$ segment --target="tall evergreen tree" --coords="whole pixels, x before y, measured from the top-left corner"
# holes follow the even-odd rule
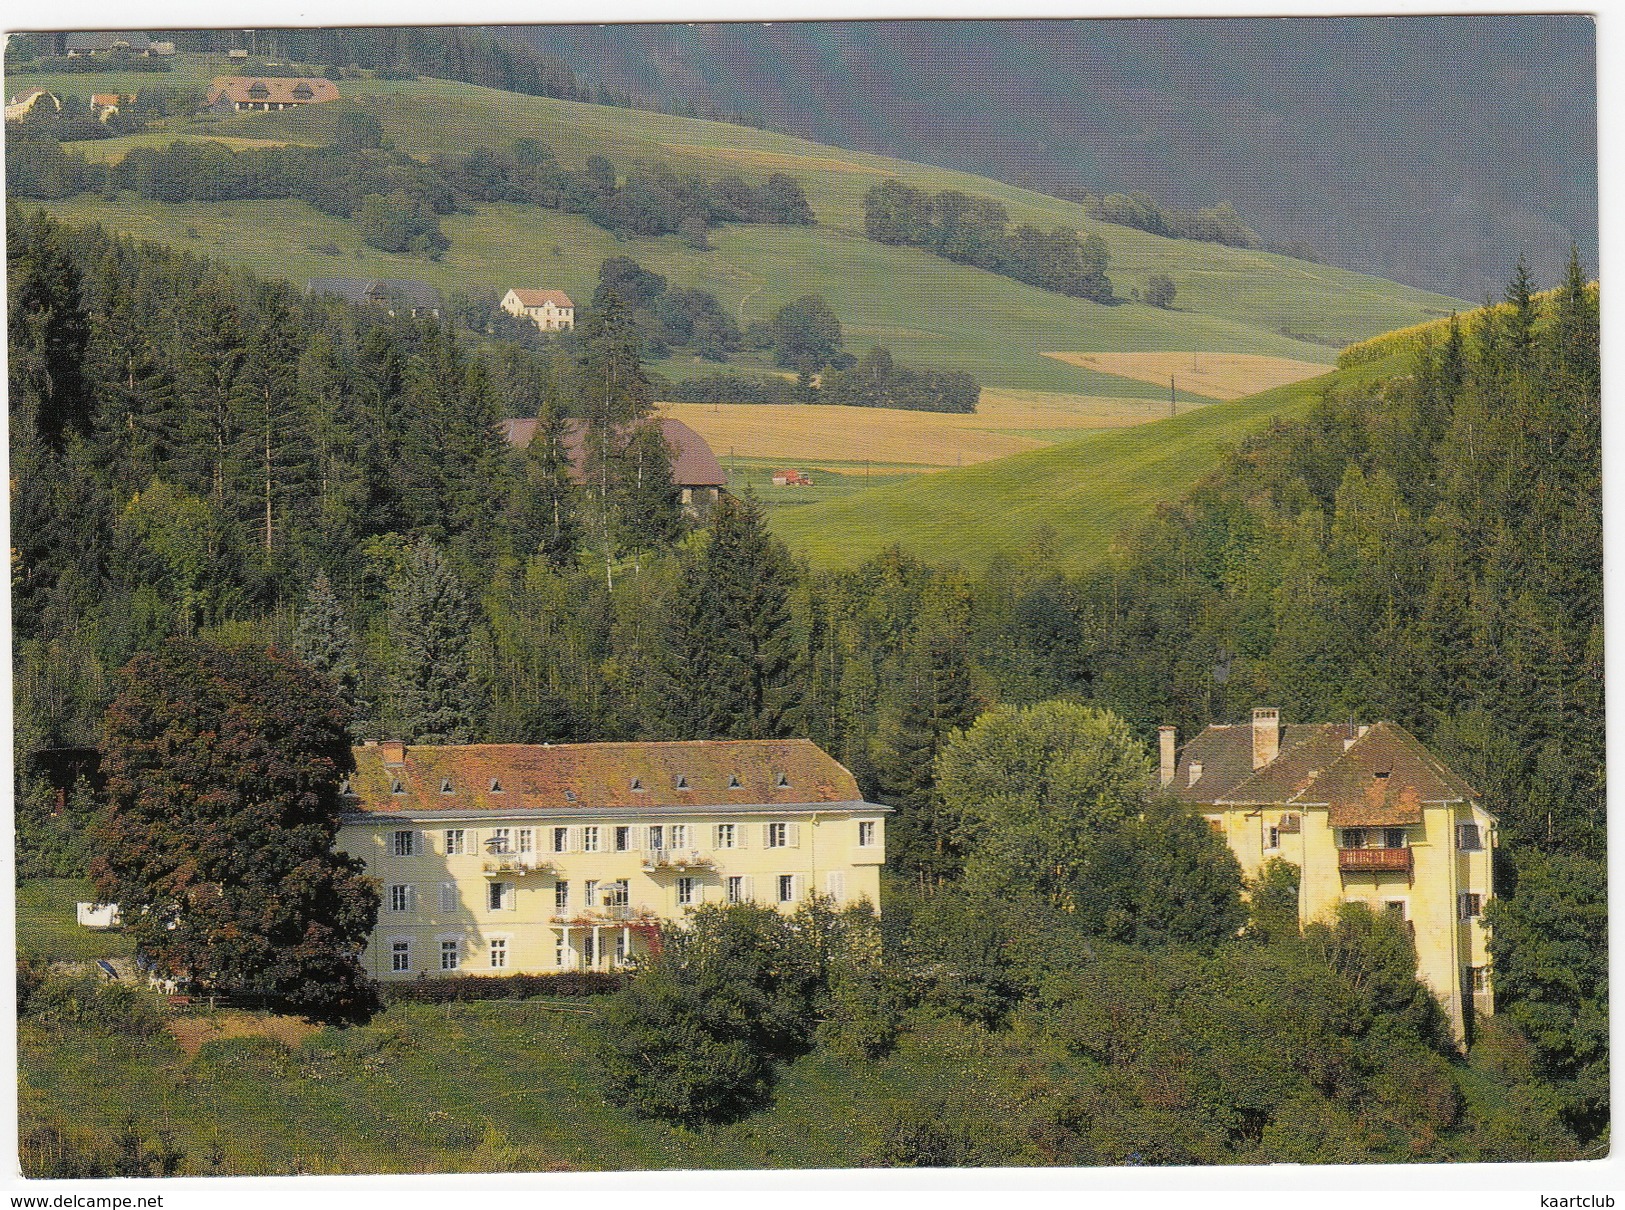
[[[89,324],[80,300],[81,273],[64,244],[64,232],[41,213],[22,223],[8,221],[8,251],[10,290],[8,325],[11,406],[14,414],[20,406],[32,409],[34,430],[50,450],[61,451],[71,434],[87,434],[91,424],[90,401],[81,370],[89,337]]]
[[[741,500],[725,495],[713,512],[706,540],[685,558],[681,593],[674,618],[672,648],[677,662],[672,671],[674,701],[681,716],[677,724],[677,738],[775,738],[795,733],[802,699],[789,607],[789,592],[796,576],[786,547],[768,531],[753,494]]]
[[[355,642],[343,608],[326,574],[320,571],[311,583],[306,602],[298,618],[294,639],[294,651],[306,664],[329,680],[352,717],[356,716],[359,673],[355,652]]]
[[[479,696],[472,663],[474,611],[465,588],[437,546],[425,537],[412,546],[401,574],[390,591],[388,618],[392,657],[388,686],[390,720],[407,742],[443,744],[469,743],[476,734]]]

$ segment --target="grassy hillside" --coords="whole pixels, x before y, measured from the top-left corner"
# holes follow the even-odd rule
[[[817,1052],[788,1067],[771,1108],[733,1125],[693,1131],[638,1119],[605,1103],[586,1033],[582,1000],[394,1007],[365,1027],[300,1034],[289,1020],[223,1013],[171,1017],[168,1030],[147,1041],[81,1031],[52,1036],[31,1021],[21,1026],[18,1055],[22,1128],[50,1118],[104,1141],[132,1114],[149,1129],[164,1129],[185,1156],[180,1175],[695,1169],[834,1168],[858,1166],[888,1126],[891,1102],[939,1090],[950,1097],[972,1070],[995,1077],[1001,1043],[980,1031],[947,1023],[925,1024],[905,1037],[897,1053],[877,1062],[848,1061]]]
[[[1301,417],[1327,385],[1367,382],[1402,370],[1402,359],[1394,357],[1133,427],[1105,430],[1056,445],[957,470],[949,470],[806,507],[770,511],[772,528],[797,553],[817,566],[850,567],[895,543],[927,559],[980,568],[999,552],[1023,549],[1045,530],[1052,531],[1059,564],[1076,570],[1099,562],[1119,534],[1150,514],[1157,504],[1178,498],[1215,465],[1221,452],[1274,417]]]
[[[713,232],[714,251],[696,252],[674,238],[618,240],[581,218],[530,207],[487,204],[444,221],[453,247],[439,264],[380,252],[361,245],[356,228],[293,202],[178,205],[87,196],[47,206],[71,222],[90,220],[298,281],[313,275],[384,275],[417,278],[447,289],[502,289],[511,284],[554,285],[589,298],[603,257],[629,254],[679,285],[709,288],[743,320],[765,318],[781,304],[810,291],[827,296],[846,325],[849,347],[885,341],[901,359],[974,372],[990,387],[1154,399],[1166,388],[1065,363],[1046,352],[1225,351],[1329,364],[1337,347],[1460,308],[1456,300],[1325,266],[1209,244],[1171,240],[1087,219],[1080,207],[991,180],[834,148],[744,127],[505,93],[449,81],[343,81],[344,93],[374,113],[397,148],[416,155],[507,145],[517,136],[539,137],[569,166],[601,152],[623,169],[636,159],[667,161],[680,171],[759,178],[782,169],[802,179],[819,221],[812,229],[734,225]],[[887,175],[928,190],[955,188],[999,199],[1014,221],[1098,232],[1108,243],[1116,292],[1125,297],[1152,273],[1167,274],[1178,288],[1173,311],[1133,303],[1105,306],[1065,297],[907,249],[877,245],[862,236],[861,196]],[[338,118],[332,105],[298,111],[176,120],[166,131],[84,145],[98,159],[173,136],[323,142]],[[36,83],[82,93],[202,80],[224,70],[222,63],[186,57],[168,77],[8,76],[8,93]]]

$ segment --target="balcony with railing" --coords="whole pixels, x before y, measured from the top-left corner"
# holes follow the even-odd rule
[[[488,875],[509,874],[517,876],[542,873],[553,873],[555,868],[552,862],[542,858],[537,853],[530,851],[521,852],[499,847],[488,847],[482,859],[483,872]]]
[[[711,855],[697,851],[660,848],[642,851],[642,869],[646,872],[654,872],[664,870],[682,871],[692,869],[713,869],[716,863]]]
[[[1409,875],[1412,871],[1412,850],[1408,847],[1391,848],[1343,848],[1338,851],[1339,870],[1344,873],[1395,872]]]

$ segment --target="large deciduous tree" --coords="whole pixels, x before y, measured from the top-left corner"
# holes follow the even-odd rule
[[[359,859],[333,850],[340,819],[339,785],[351,762],[344,710],[326,683],[294,659],[273,650],[221,647],[174,639],[155,652],[139,656],[125,670],[123,688],[106,715],[104,761],[108,813],[99,831],[92,875],[99,898],[120,904],[124,926],[163,972],[224,990],[265,995],[282,1006],[326,1020],[363,1020],[376,1008],[376,994],[358,959],[376,917],[379,896]]]
[[[936,781],[945,809],[956,822],[959,842],[967,854],[967,881],[991,891],[1002,887],[1032,891],[1063,907],[1075,897],[1090,855],[1102,837],[1139,813],[1151,774],[1149,758],[1121,719],[1106,711],[1058,700],[1025,707],[1001,707],[982,716],[972,727],[953,736],[937,758]]]

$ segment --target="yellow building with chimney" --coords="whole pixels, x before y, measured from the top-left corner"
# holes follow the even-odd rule
[[[810,741],[791,739],[546,745],[407,746],[401,743],[369,743],[355,750],[356,771],[343,788],[345,811],[337,847],[362,858],[381,888],[380,917],[363,959],[370,974],[382,981],[465,973],[490,975],[610,969],[658,945],[659,929],[698,905],[755,902],[790,912],[816,892],[843,906],[865,901],[878,907],[888,808],[863,801],[852,774]]]
[[[1359,902],[1404,919],[1416,945],[1419,976],[1439,1000],[1459,1041],[1466,1039],[1472,1016],[1495,1011],[1484,909],[1492,895],[1492,856],[1497,840],[1497,818],[1484,809],[1471,787],[1396,723],[1282,725],[1277,709],[1257,709],[1248,724],[1209,726],[1180,750],[1174,727],[1160,728],[1160,782],[1164,788],[1196,807],[1226,839],[1247,878],[1254,879],[1269,859],[1282,858],[1300,870],[1299,922],[1329,921],[1341,902]]]

